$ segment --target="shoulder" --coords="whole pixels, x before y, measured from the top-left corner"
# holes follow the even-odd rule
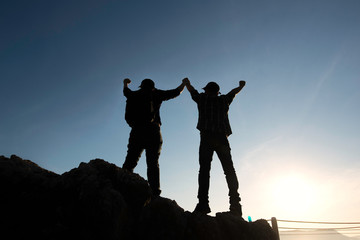
[[[233,100],[235,96],[235,94],[227,93],[229,94],[219,96],[225,101],[229,103],[231,103]]]
[[[194,90],[190,91],[190,94],[193,100],[198,101],[198,99],[200,99],[203,94],[204,93],[199,93],[196,89],[192,89]]]
[[[167,91],[166,90],[156,89],[154,89],[153,92],[153,94],[159,94],[157,95],[163,94]]]
[[[190,91],[190,94],[193,95],[200,96],[205,94],[203,93],[199,93],[196,89],[192,89],[194,90]]]
[[[125,97],[129,97],[133,92],[130,88],[126,87],[123,88],[123,92],[125,96]]]
[[[155,91],[157,91],[159,95],[174,96],[175,96],[179,95],[181,91],[177,88],[174,89],[164,90],[155,89],[157,90]]]
[[[167,95],[168,95],[170,90],[164,90],[158,89],[154,89],[152,93],[153,96],[158,97],[163,97]]]
[[[140,90],[136,90],[134,91],[128,88],[124,88],[124,92],[123,90],[125,97],[129,98],[133,98],[138,96],[141,95],[141,91]]]

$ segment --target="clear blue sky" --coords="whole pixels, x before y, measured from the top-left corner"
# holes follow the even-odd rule
[[[194,87],[200,90],[210,81],[218,82],[223,94],[238,86],[238,80],[246,79],[247,85],[236,97],[230,108],[230,119],[234,134],[229,137],[234,162],[240,183],[240,190],[245,216],[250,215],[255,219],[272,217],[308,220],[359,220],[360,188],[360,114],[359,110],[360,98],[360,0],[315,0],[293,1],[242,0],[178,1],[173,0],[151,1],[14,1],[0,2],[0,110],[0,154],[7,156],[14,154],[33,161],[45,168],[58,173],[62,173],[94,158],[102,158],[121,167],[126,154],[129,128],[124,119],[125,99],[122,93],[122,79],[131,78],[130,88],[136,90],[143,78],[152,78],[159,89],[176,88],[184,77],[188,77]],[[163,103],[161,112],[164,143],[160,161],[163,196],[174,199],[186,210],[192,211],[196,204],[199,134],[196,128],[197,108],[185,89],[178,98]],[[213,213],[228,210],[227,188],[219,160],[215,157],[212,165],[210,195],[210,202]],[[146,179],[146,166],[143,155],[136,171]]]

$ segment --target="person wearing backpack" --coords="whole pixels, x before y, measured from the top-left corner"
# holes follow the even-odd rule
[[[131,80],[127,78],[123,80],[124,86],[123,91],[124,95],[127,99],[125,113],[125,120],[131,128],[128,145],[127,155],[122,168],[132,172],[136,166],[144,149],[146,152],[147,174],[148,181],[154,197],[159,196],[161,192],[160,187],[160,181],[159,158],[163,141],[160,129],[161,124],[160,109],[162,102],[172,99],[180,95],[185,86],[184,80],[177,88],[170,90],[160,90],[155,88],[155,83],[150,79],[144,79],[139,87],[140,89],[133,92],[128,86],[131,82]]]

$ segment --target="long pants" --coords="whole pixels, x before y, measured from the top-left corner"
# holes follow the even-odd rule
[[[163,144],[160,128],[161,127],[154,125],[143,127],[133,127],[130,133],[127,155],[124,163],[123,168],[128,170],[132,172],[136,166],[140,158],[143,151],[146,150],[147,175],[148,181],[154,195],[160,195],[161,192],[160,187],[160,178],[159,161],[159,157],[161,152],[162,142]]]
[[[199,186],[198,191],[198,198],[200,204],[208,204],[208,197],[210,177],[211,162],[212,160],[214,151],[216,152],[221,163],[225,176],[229,190],[230,204],[235,204],[240,202],[240,199],[238,191],[239,184],[233,164],[230,151],[231,149],[226,134],[218,134],[203,132],[201,132],[201,136],[199,152],[199,161],[200,167],[198,179]]]

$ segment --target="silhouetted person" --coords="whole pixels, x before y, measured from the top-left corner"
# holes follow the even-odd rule
[[[208,196],[209,188],[211,163],[214,151],[216,152],[223,168],[229,190],[230,212],[242,216],[242,209],[240,203],[240,197],[238,191],[238,181],[230,152],[231,150],[227,137],[232,133],[228,117],[229,106],[233,100],[236,94],[240,92],[245,85],[245,81],[239,81],[239,87],[235,88],[225,95],[219,95],[220,86],[214,82],[210,82],[204,87],[205,93],[200,93],[191,85],[187,77],[184,81],[186,82],[186,86],[190,93],[193,100],[197,103],[199,115],[198,119],[197,128],[200,132],[201,138],[199,152],[199,161],[200,167],[198,179],[199,186],[198,191],[198,199],[199,201],[194,211],[204,213],[206,214],[211,212],[209,205]]]
[[[127,85],[131,83],[131,79],[124,79],[124,87],[123,91],[124,95],[127,99],[125,118],[131,129],[128,146],[127,156],[123,165],[123,169],[126,169],[132,172],[136,166],[140,158],[143,151],[146,150],[147,176],[150,187],[154,196],[159,196],[161,192],[160,188],[159,161],[158,163],[162,145],[162,138],[160,128],[161,122],[159,110],[162,102],[179,96],[185,86],[184,82],[175,89],[169,90],[160,90],[155,88],[154,82],[150,79],[144,79],[141,84],[139,90],[135,91],[130,90]]]

